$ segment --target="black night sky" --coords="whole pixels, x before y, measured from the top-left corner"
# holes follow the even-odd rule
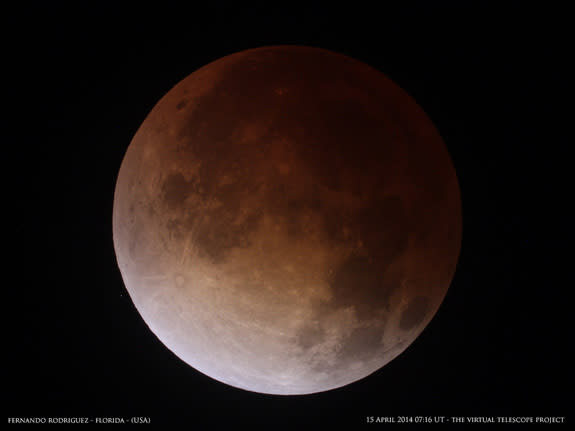
[[[573,139],[567,123],[573,100],[566,96],[568,47],[565,10],[519,2],[400,2],[394,6],[345,2],[275,3],[257,8],[226,1],[209,6],[168,7],[151,4],[144,10],[124,11],[116,7],[28,8],[4,13],[4,99],[3,154],[5,203],[3,305],[5,310],[2,391],[6,417],[55,416],[125,417],[148,416],[155,424],[180,423],[200,429],[250,425],[274,429],[344,424],[352,429],[366,425],[366,416],[430,415],[435,416],[569,416],[571,368],[567,358],[572,343],[568,323],[573,277],[559,274],[572,250],[565,225],[570,214],[559,206],[572,196],[562,153]],[[424,108],[443,136],[457,171],[463,199],[463,246],[456,275],[442,307],[425,331],[402,355],[366,379],[330,392],[292,397],[262,395],[229,387],[197,372],[177,358],[153,336],[131,302],[117,268],[112,240],[112,208],[114,187],[121,161],[135,131],[158,100],[184,77],[213,60],[244,49],[277,44],[301,44],[330,49],[364,61],[390,77]]]

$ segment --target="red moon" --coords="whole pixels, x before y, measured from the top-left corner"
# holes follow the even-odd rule
[[[123,159],[115,190],[113,214],[113,238],[118,264],[126,287],[138,311],[154,334],[177,356],[200,372],[234,387],[269,394],[306,394],[334,389],[366,377],[399,355],[425,328],[439,308],[454,275],[461,242],[461,202],[456,174],[447,150],[436,128],[415,101],[382,73],[355,59],[319,48],[276,45],[239,52],[210,63],[183,79],[156,104],[136,133]]]

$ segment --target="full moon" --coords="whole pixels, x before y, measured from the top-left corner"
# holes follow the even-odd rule
[[[248,50],[223,57],[192,73],[161,98],[138,129],[122,161],[115,190],[113,212],[113,240],[119,268],[130,297],[149,328],[165,346],[193,368],[221,382],[250,391],[273,394],[307,394],[335,389],[366,377],[394,359],[416,339],[437,312],[454,275],[461,244],[461,206],[458,180],[448,152],[435,126],[413,99],[382,73],[358,60],[323,49],[294,46],[273,46]]]

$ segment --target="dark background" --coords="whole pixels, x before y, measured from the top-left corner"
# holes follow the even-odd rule
[[[353,429],[365,424],[367,416],[426,415],[551,415],[568,416],[571,407],[569,361],[572,276],[561,274],[571,254],[568,211],[560,206],[572,200],[565,148],[573,141],[565,65],[570,55],[565,8],[525,6],[530,2],[404,2],[397,5],[358,2],[282,3],[259,7],[217,2],[212,6],[168,7],[156,4],[130,11],[100,5],[89,8],[27,7],[4,13],[4,97],[3,156],[5,216],[3,306],[5,311],[2,390],[6,416],[148,416],[156,423],[181,423],[201,428],[249,424],[273,428],[344,424]],[[114,258],[111,221],[114,186],[124,152],[145,116],[165,93],[194,70],[227,54],[249,48],[285,43],[317,46],[350,55],[379,69],[412,95],[434,121],[446,143],[458,173],[463,199],[463,245],[457,272],[442,307],[426,330],[401,356],[366,379],[327,393],[289,397],[263,395],[228,387],[201,374],[178,359],[152,335],[129,299]]]

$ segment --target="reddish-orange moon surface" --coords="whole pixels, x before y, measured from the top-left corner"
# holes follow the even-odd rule
[[[380,72],[359,61],[337,53],[311,47],[277,46],[242,51],[212,62],[181,81],[158,102],[137,131],[123,159],[116,185],[113,213],[114,246],[124,283],[139,313],[156,336],[183,361],[216,380],[251,391],[275,394],[302,394],[330,390],[364,378],[395,358],[420,334],[438,310],[454,275],[461,242],[461,203],[456,174],[445,145],[432,122],[412,98]]]

